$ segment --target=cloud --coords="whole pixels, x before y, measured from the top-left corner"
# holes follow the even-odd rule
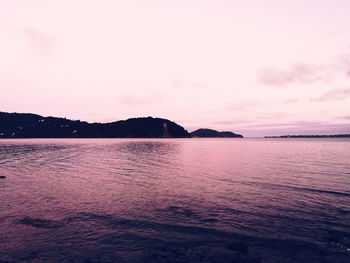
[[[262,84],[274,86],[284,86],[294,81],[293,79],[287,71],[284,71],[276,69],[270,68],[266,68],[259,73],[259,80]]]
[[[331,60],[323,64],[319,65],[308,63],[296,63],[291,65],[284,69],[273,67],[267,67],[258,72],[257,76],[259,82],[265,85],[272,86],[281,86],[279,87],[287,86],[291,84],[307,84],[319,81],[323,81],[323,82],[332,80],[332,77],[338,73],[350,77],[350,53],[344,53],[333,57]]]
[[[317,81],[323,80],[324,81],[328,79],[325,69],[314,65],[301,63],[298,63],[293,65],[286,69],[279,69],[271,67],[266,68],[262,70],[258,74],[258,78],[259,82],[265,85],[274,86],[285,86],[296,83],[311,83]]]
[[[338,117],[338,119],[345,120],[349,120],[350,122],[350,115],[346,115]]]
[[[56,38],[52,35],[44,33],[34,28],[28,27],[22,30],[22,32],[24,36],[39,55],[44,56],[50,55],[53,51],[56,43]]]
[[[315,98],[312,98],[311,101],[321,102],[326,101],[340,101],[348,99],[350,96],[350,88],[346,88],[348,89],[335,89],[323,94],[319,97]]]
[[[346,54],[342,54],[336,57],[335,60],[334,64],[335,64],[334,68],[338,71],[343,72],[349,77],[350,77],[350,54],[348,53],[344,53]]]

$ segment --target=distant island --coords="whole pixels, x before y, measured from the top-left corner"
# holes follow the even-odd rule
[[[291,135],[273,136],[266,136],[263,138],[350,138],[350,134],[335,134],[333,135]]]
[[[199,129],[190,133],[192,137],[209,138],[243,138],[243,136],[242,135],[233,133],[234,132],[226,131],[220,132],[215,130],[209,129]]]
[[[181,126],[171,121],[166,119],[149,117],[135,118],[107,123],[90,123],[78,120],[70,120],[65,118],[49,117],[44,117],[36,114],[26,113],[14,113],[0,112],[0,138],[180,138],[203,137],[244,137],[230,132],[219,132],[207,129],[200,129],[192,133],[190,133]],[[204,131],[210,131],[209,133]]]

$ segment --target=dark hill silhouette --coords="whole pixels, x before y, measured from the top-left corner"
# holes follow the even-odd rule
[[[229,138],[243,138],[243,136],[239,134],[236,134],[232,132],[228,131],[220,132],[215,130],[209,129],[199,129],[190,133],[192,137],[203,137],[203,138],[208,137],[212,137]]]
[[[189,133],[182,127],[172,121],[165,119],[148,117],[144,118],[136,118],[108,123],[92,123],[76,120],[70,120],[65,118],[45,117],[34,114],[10,113],[0,112],[0,138],[185,138],[190,137]]]

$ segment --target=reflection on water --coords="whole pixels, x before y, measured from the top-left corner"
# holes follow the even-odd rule
[[[350,258],[350,139],[246,139],[242,140],[226,139],[154,139],[150,140],[130,139],[80,139],[58,140],[44,139],[40,140],[0,140],[0,176],[4,177],[0,182],[0,261],[11,262],[347,262]]]

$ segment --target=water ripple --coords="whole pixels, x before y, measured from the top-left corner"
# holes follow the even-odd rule
[[[0,140],[0,214],[0,262],[192,262],[347,262],[350,255],[350,203],[349,180],[350,140],[269,140],[247,139],[243,140],[165,139],[71,139],[67,140],[44,139],[40,140]]]

